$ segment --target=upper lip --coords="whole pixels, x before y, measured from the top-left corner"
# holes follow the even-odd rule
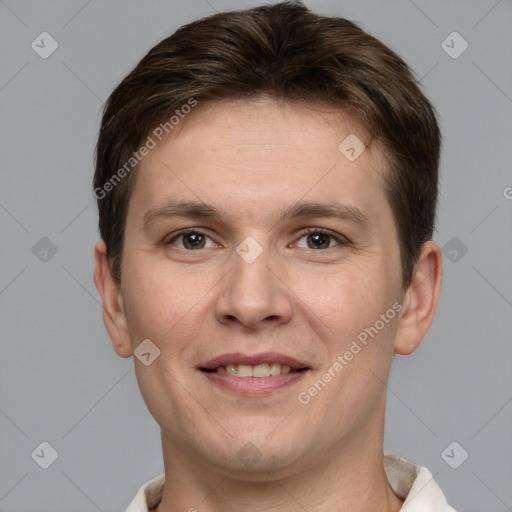
[[[274,352],[269,352],[254,354],[246,354],[237,352],[235,353],[227,353],[207,361],[199,365],[199,369],[206,369],[210,370],[230,364],[239,364],[252,365],[278,363],[282,365],[287,365],[291,367],[291,369],[299,369],[308,368],[307,364],[295,358]]]

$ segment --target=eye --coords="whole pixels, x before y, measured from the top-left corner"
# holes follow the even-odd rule
[[[165,241],[165,245],[172,245],[184,250],[196,250],[214,247],[220,247],[210,237],[198,231],[191,229],[187,230],[183,230],[173,235]]]
[[[340,235],[336,235],[323,229],[313,228],[309,228],[307,232],[300,237],[296,243],[297,247],[317,250],[322,249],[327,249],[339,245],[347,245],[349,241]]]

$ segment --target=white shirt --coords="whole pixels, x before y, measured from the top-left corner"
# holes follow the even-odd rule
[[[392,455],[384,455],[384,462],[386,475],[393,490],[400,498],[405,499],[404,503],[400,510],[404,512],[456,512],[453,508],[448,505],[444,496],[429,470],[405,459]],[[158,505],[162,498],[164,485],[164,475],[162,474],[143,485],[125,512],[146,512]]]

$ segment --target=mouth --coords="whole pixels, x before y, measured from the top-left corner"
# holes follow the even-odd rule
[[[212,369],[206,368],[201,368],[201,371],[220,374],[226,374],[238,377],[246,378],[251,377],[262,378],[284,374],[297,373],[307,370],[307,367],[297,368],[292,368],[291,366],[274,362],[272,363],[265,363],[254,365],[231,363],[225,366],[222,365]]]
[[[278,353],[268,353],[249,355],[237,353],[223,355],[202,364],[198,368],[205,377],[213,384],[238,395],[251,396],[259,396],[267,394],[294,383],[311,369],[307,364],[293,358]]]

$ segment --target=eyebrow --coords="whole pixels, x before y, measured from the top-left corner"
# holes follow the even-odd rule
[[[359,209],[353,206],[336,203],[325,203],[305,201],[301,201],[293,204],[282,211],[281,220],[298,220],[306,218],[316,218],[320,217],[331,218],[350,222],[366,229],[370,227],[370,222],[366,215]],[[172,217],[185,217],[195,219],[206,219],[221,222],[226,215],[225,211],[203,202],[195,201],[171,201],[164,204],[151,208],[143,215],[143,229],[147,229],[154,223],[160,219]]]
[[[200,219],[207,219],[220,221],[224,213],[215,207],[202,202],[190,201],[171,201],[164,204],[151,208],[143,215],[143,228],[146,229],[148,228],[159,219],[177,216]]]
[[[350,222],[358,225],[363,228],[369,228],[370,222],[366,215],[359,209],[355,207],[338,203],[298,202],[293,205],[283,213],[283,218],[294,219],[321,217],[332,218]]]

